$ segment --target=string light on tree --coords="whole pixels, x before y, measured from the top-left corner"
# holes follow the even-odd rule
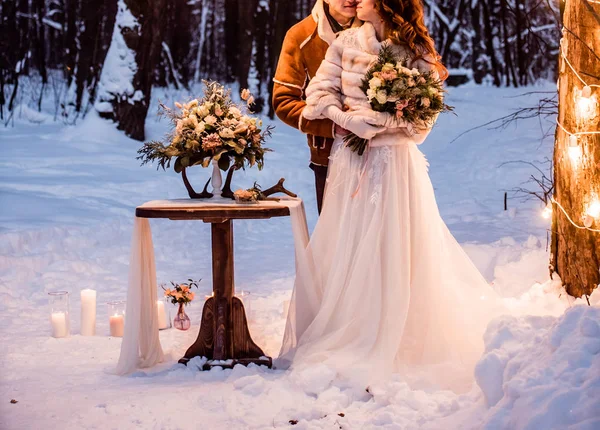
[[[582,157],[582,149],[578,143],[578,139],[576,135],[569,135],[569,141],[568,154],[571,160],[572,164],[576,167],[578,166],[580,161]]]
[[[589,120],[595,117],[597,113],[597,107],[598,103],[595,95],[592,95],[591,87],[589,85],[585,85],[577,98],[576,107],[576,113],[579,118],[584,121]]]
[[[542,212],[542,216],[543,218],[548,219],[552,216],[552,203],[553,202],[549,201],[545,208],[544,208]]]

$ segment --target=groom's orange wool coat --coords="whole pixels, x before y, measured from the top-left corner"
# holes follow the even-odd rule
[[[309,81],[316,73],[325,55],[329,45],[319,37],[316,23],[312,16],[308,16],[288,30],[284,40],[274,79],[273,96],[273,106],[278,117],[287,124],[307,134],[311,155],[311,162],[323,166],[327,165],[333,141],[334,125],[332,121],[328,119],[308,120],[302,117],[302,111],[306,105],[304,91]]]

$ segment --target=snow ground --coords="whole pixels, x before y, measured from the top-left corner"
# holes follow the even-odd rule
[[[170,329],[160,333],[162,346],[171,353],[171,360],[154,369],[121,378],[110,373],[119,355],[120,339],[108,337],[106,301],[125,298],[133,209],[146,200],[187,197],[181,179],[173,172],[157,172],[151,165],[140,168],[135,156],[140,143],[127,139],[110,124],[91,115],[74,127],[52,122],[52,116],[22,107],[12,126],[0,129],[0,311],[0,429],[150,428],[155,429],[219,428],[254,429],[289,427],[289,420],[299,420],[295,428],[484,429],[600,428],[600,310],[566,298],[558,280],[548,280],[546,240],[547,222],[539,216],[540,203],[509,199],[509,211],[503,211],[503,191],[521,185],[534,170],[523,164],[501,164],[514,160],[541,161],[552,154],[552,138],[541,140],[542,132],[552,121],[526,120],[502,130],[478,129],[450,142],[467,129],[507,114],[516,107],[534,104],[539,93],[516,98],[523,90],[468,86],[450,89],[449,103],[455,106],[457,115],[444,114],[421,149],[426,154],[440,210],[450,229],[497,291],[530,316],[501,318],[491,322],[486,333],[486,351],[477,367],[472,391],[459,395],[394,378],[371,395],[342,386],[325,367],[292,379],[282,371],[253,367],[201,372],[175,364],[177,359],[196,338],[203,296],[211,290],[209,226],[198,222],[152,220],[159,283],[203,277],[198,301],[187,309],[194,324],[188,333]],[[271,356],[277,353],[284,329],[283,304],[292,291],[294,269],[292,236],[288,218],[235,223],[236,288],[251,292],[251,330],[254,338]],[[250,186],[254,180],[268,187],[284,176],[288,187],[305,199],[310,228],[317,221],[312,173],[307,167],[308,149],[302,135],[277,121],[264,172],[247,171],[233,177],[236,188]],[[57,340],[49,336],[47,292],[58,288],[70,291],[72,337]],[[79,291],[84,288],[98,289],[97,337],[79,336]],[[167,125],[149,116],[147,138],[160,138]],[[198,168],[190,179],[200,189],[209,172]],[[174,95],[157,91],[155,98],[172,104]],[[534,91],[553,91],[550,83]]]

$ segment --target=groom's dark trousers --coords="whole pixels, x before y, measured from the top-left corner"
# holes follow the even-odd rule
[[[312,163],[309,166],[314,172],[315,177],[316,193],[318,212],[320,214],[322,209],[324,193],[327,175],[328,170],[328,166],[322,166]]]

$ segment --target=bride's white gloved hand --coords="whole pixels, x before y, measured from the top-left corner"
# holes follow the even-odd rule
[[[399,119],[395,118],[392,114],[385,112],[377,112],[372,110],[364,111],[364,115],[370,118],[369,122],[376,125],[380,126],[384,129],[405,129],[404,131],[410,136],[414,136],[418,132],[412,123],[410,123],[403,119]]]
[[[324,115],[343,128],[364,139],[372,139],[375,135],[384,130],[384,128],[373,124],[374,120],[370,117],[362,114],[362,112],[344,112],[336,106],[330,105],[323,110]]]
[[[363,114],[368,117],[372,119],[368,121],[379,126],[387,128],[399,128],[406,127],[410,124],[405,120],[395,118],[392,114],[385,112],[379,112],[371,110],[366,110]]]

